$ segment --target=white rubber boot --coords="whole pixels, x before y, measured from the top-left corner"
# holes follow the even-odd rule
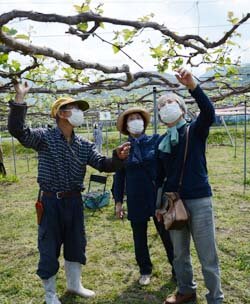
[[[56,294],[56,276],[53,276],[46,280],[42,280],[43,282],[44,287],[45,291],[45,298],[46,304],[61,304],[61,303],[58,298]]]
[[[95,296],[95,292],[91,290],[84,288],[81,283],[81,264],[77,262],[73,262],[67,261],[65,259],[65,265],[64,263],[66,276],[67,284],[67,290],[68,292],[76,294],[83,297],[93,297]]]

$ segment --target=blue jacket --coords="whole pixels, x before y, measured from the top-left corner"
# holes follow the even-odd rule
[[[208,179],[205,153],[206,147],[206,141],[209,133],[209,129],[215,119],[215,113],[214,108],[211,102],[199,86],[198,85],[194,91],[190,92],[196,101],[200,110],[200,113],[195,121],[190,124],[188,150],[186,162],[184,170],[184,175],[180,194],[183,199],[193,199],[211,196],[212,194]],[[159,186],[163,183],[163,179],[166,178],[166,182],[164,184],[163,191],[172,192],[177,192],[183,161],[186,138],[185,136],[186,132],[186,124],[178,130],[179,134],[179,143],[173,147],[171,153],[165,153],[159,150],[158,149],[157,164],[157,169],[158,173],[157,182],[157,186]],[[163,135],[160,140],[165,136]]]
[[[125,192],[127,196],[127,204],[128,218],[129,220],[138,222],[147,220],[154,215],[155,210],[156,192],[155,184],[156,174],[156,151],[158,144],[159,135],[148,136],[144,134],[138,140],[139,153],[135,146],[137,142],[132,138],[128,138],[131,143],[131,148],[129,157],[124,168],[116,172],[114,177],[113,194],[115,202],[123,202]]]

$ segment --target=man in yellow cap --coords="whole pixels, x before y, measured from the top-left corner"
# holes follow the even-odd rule
[[[108,158],[97,152],[94,144],[75,134],[73,129],[83,123],[83,112],[90,107],[86,101],[69,98],[60,98],[52,104],[51,116],[56,119],[57,124],[56,128],[42,128],[32,129],[24,125],[27,108],[24,98],[29,90],[28,84],[16,83],[15,88],[16,93],[15,101],[10,102],[10,110],[8,124],[9,132],[21,142],[25,147],[32,148],[38,152],[38,163],[39,204],[36,204],[39,222],[38,229],[38,245],[40,256],[37,273],[42,280],[45,290],[45,299],[47,304],[57,304],[61,303],[57,296],[55,282],[56,274],[59,268],[58,260],[62,243],[65,262],[65,269],[68,291],[84,297],[91,297],[95,295],[94,291],[84,288],[81,283],[81,265],[86,263],[85,253],[86,241],[81,191],[84,189],[83,182],[86,171],[86,166],[89,165],[100,171],[113,172],[123,166],[123,161],[129,154],[130,145],[126,143],[114,150],[112,158]]]

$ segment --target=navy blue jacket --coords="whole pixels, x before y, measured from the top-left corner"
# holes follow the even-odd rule
[[[113,194],[115,202],[123,202],[124,192],[126,192],[127,198],[127,204],[128,218],[129,220],[139,222],[147,220],[155,213],[156,190],[155,186],[156,174],[156,153],[158,145],[159,135],[148,136],[144,135],[139,142],[139,146],[141,154],[141,161],[136,162],[135,157],[134,139],[128,138],[131,143],[131,148],[129,157],[124,168],[117,171],[114,177]]]
[[[196,101],[200,109],[200,113],[197,118],[190,124],[189,139],[187,158],[184,170],[184,175],[180,194],[183,199],[193,199],[211,196],[212,194],[208,179],[205,153],[206,147],[206,141],[209,133],[209,129],[215,119],[215,113],[214,108],[211,102],[199,86],[197,86],[194,91],[190,92]],[[163,191],[172,192],[176,192],[177,190],[183,163],[184,151],[186,140],[185,133],[186,135],[186,124],[178,130],[179,134],[179,143],[173,147],[171,153],[165,153],[158,150],[157,163],[157,169],[158,173],[157,182],[157,186],[160,186],[163,182],[163,180],[166,176],[166,181],[164,184]],[[165,136],[163,135],[160,140]]]

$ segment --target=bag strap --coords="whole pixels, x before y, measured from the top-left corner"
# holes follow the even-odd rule
[[[184,169],[186,161],[188,148],[189,136],[189,132],[190,126],[188,126],[186,130],[186,142],[185,146],[184,155],[183,164],[181,173],[178,187],[178,192],[179,192],[182,185],[183,177],[184,173]]]

